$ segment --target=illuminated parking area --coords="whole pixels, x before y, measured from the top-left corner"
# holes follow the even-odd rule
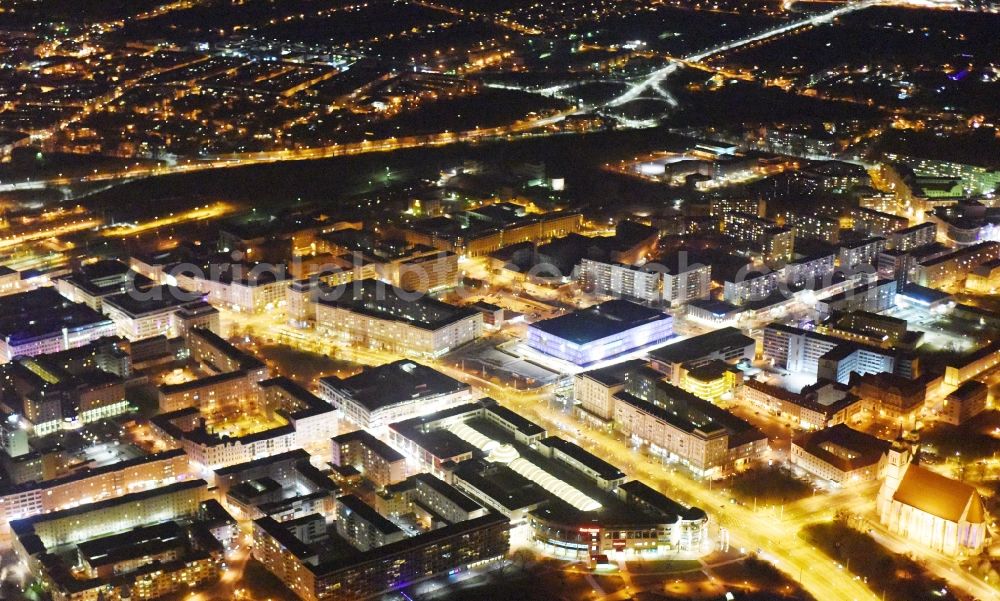
[[[550,474],[525,458],[521,457],[513,446],[501,444],[461,422],[448,425],[448,430],[463,440],[473,445],[487,453],[487,459],[492,462],[505,464],[515,472],[542,487],[579,510],[586,511],[594,511],[602,508],[601,504],[581,491]]]
[[[951,307],[931,308],[911,302],[897,301],[897,306],[886,312],[888,316],[906,320],[908,330],[924,333],[919,345],[928,347],[924,350],[934,349],[955,352],[970,352],[979,346],[982,328],[973,323],[952,317],[950,313]]]

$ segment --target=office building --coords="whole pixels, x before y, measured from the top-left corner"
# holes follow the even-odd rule
[[[7,362],[20,355],[33,356],[61,351],[87,345],[102,337],[112,336],[116,333],[115,325],[111,320],[86,305],[74,303],[63,297],[53,288],[39,289],[0,297],[0,361]]]
[[[394,422],[433,412],[466,402],[472,398],[470,386],[424,365],[408,360],[401,360],[395,362],[367,369],[358,374],[345,378],[331,376],[320,378],[320,394],[337,408],[346,419],[365,429],[377,429]]]
[[[437,357],[481,336],[483,328],[482,314],[474,310],[456,307],[417,293],[398,293],[382,282],[369,279],[353,283],[342,290],[319,294],[316,303],[316,330],[349,345],[373,348],[422,356]]]
[[[666,380],[672,384],[680,386],[684,370],[694,368],[718,360],[733,364],[743,361],[752,361],[755,356],[756,341],[745,335],[736,327],[725,327],[667,345],[649,353],[651,367],[665,376]]]
[[[896,367],[895,353],[889,350],[863,345],[813,331],[801,329],[776,323],[764,327],[763,358],[775,366],[792,372],[814,375],[818,378],[832,380],[846,385],[852,373],[862,374],[887,372],[892,373]]]

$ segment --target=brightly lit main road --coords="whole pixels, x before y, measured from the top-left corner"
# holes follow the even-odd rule
[[[98,183],[137,179],[167,175],[290,161],[323,159],[419,148],[439,147],[459,143],[470,143],[494,140],[507,140],[556,133],[548,128],[578,110],[574,108],[535,118],[520,120],[508,125],[454,132],[448,131],[425,135],[396,137],[306,148],[234,153],[214,156],[199,160],[188,159],[172,165],[133,166],[111,171],[100,171],[77,177],[61,177],[44,180],[37,180],[0,182],[0,192],[8,192],[60,187],[83,183]]]
[[[832,10],[788,23],[751,36],[728,42],[712,48],[681,58],[683,62],[698,63],[711,56],[803,28],[829,22],[840,16],[880,4],[877,0],[865,0],[861,2],[851,2]],[[616,107],[638,99],[648,90],[659,90],[662,83],[679,68],[681,62],[672,62],[666,66],[651,73],[643,80],[635,84],[622,94],[606,103],[606,107]]]

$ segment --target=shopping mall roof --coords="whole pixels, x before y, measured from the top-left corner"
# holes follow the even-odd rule
[[[660,311],[629,301],[619,299],[609,301],[561,316],[533,323],[531,327],[551,335],[576,344],[583,344],[609,337],[652,322],[669,319],[670,316]]]

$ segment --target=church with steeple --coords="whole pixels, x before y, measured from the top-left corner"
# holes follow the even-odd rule
[[[977,555],[983,550],[987,536],[987,514],[980,494],[973,486],[935,473],[916,463],[914,453],[904,441],[896,440],[889,451],[885,478],[876,499],[880,522],[892,532],[917,543],[948,555]]]

